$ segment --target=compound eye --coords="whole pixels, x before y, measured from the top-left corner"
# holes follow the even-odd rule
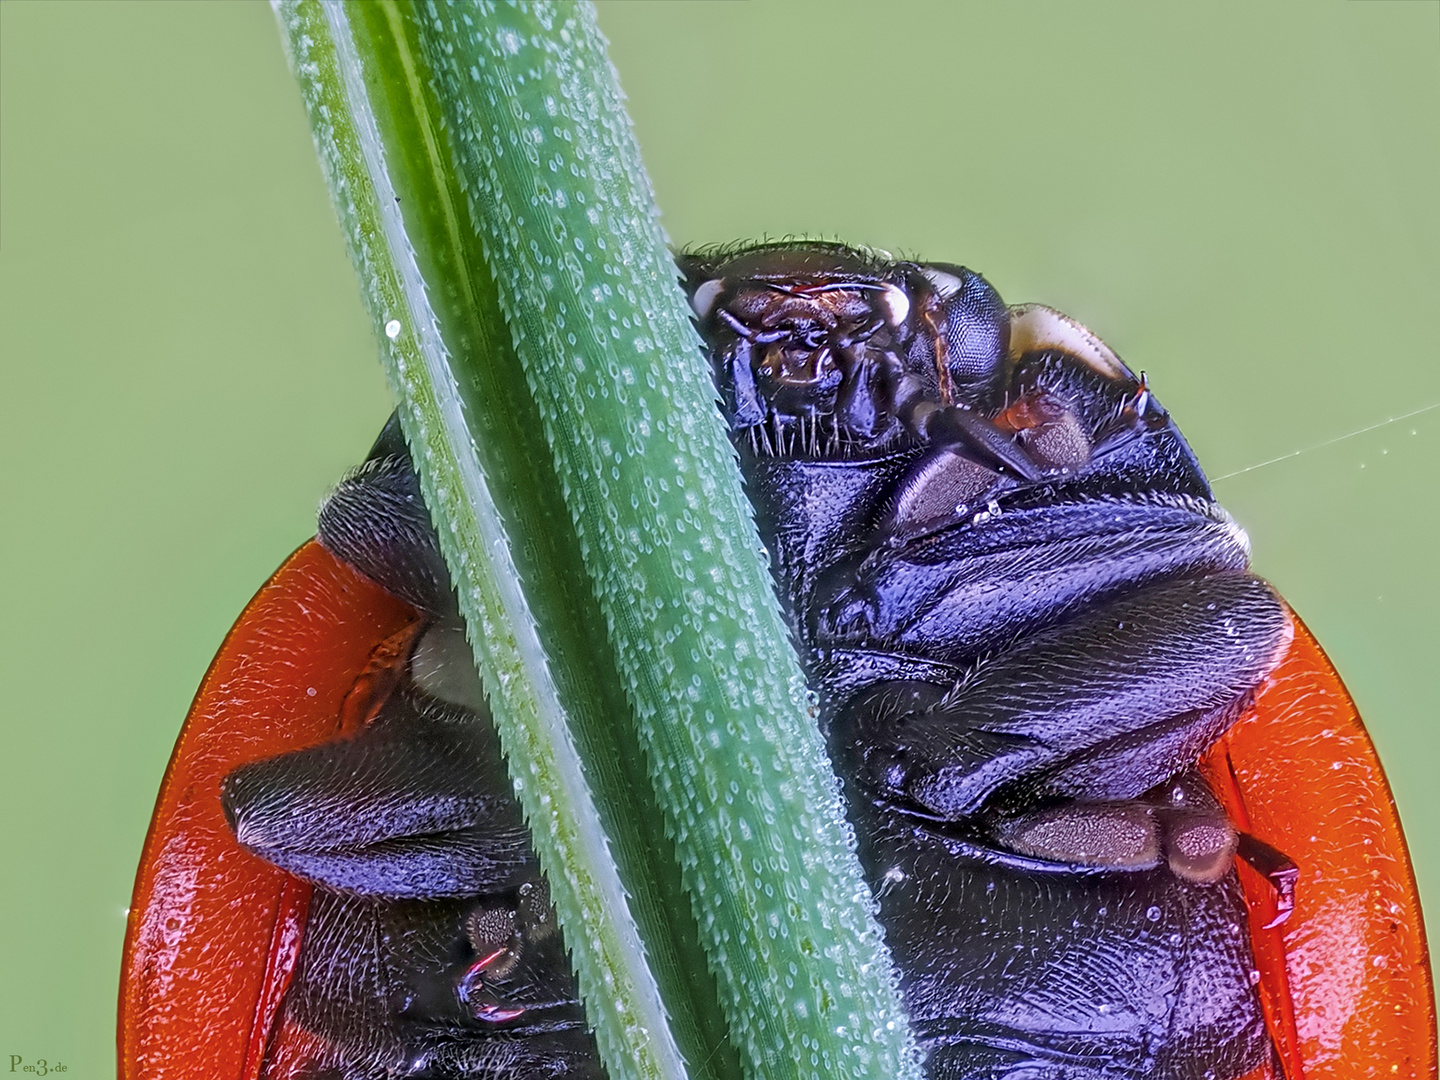
[[[927,310],[927,321],[934,336],[936,359],[942,381],[946,378],[960,391],[974,391],[988,384],[1004,364],[1009,351],[1010,319],[1008,308],[993,288],[978,274],[964,267],[942,264],[925,264],[918,269],[933,291]]]

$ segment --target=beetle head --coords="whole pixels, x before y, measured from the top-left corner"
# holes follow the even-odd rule
[[[928,470],[945,478],[944,497],[982,494],[1026,484],[1066,482],[1126,456],[1135,437],[1158,433],[1171,442],[1166,466],[1180,470],[1182,487],[1209,495],[1192,456],[1147,387],[1106,345],[1076,321],[1038,304],[1009,308],[979,274],[958,265],[895,261],[885,254],[803,241],[692,253],[679,257],[698,327],[708,344],[721,404],[737,443],[761,458],[839,462],[942,450],[951,455]]]

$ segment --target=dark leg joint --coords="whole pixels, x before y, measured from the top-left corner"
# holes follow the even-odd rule
[[[925,438],[934,445],[959,447],[985,464],[1000,467],[1024,480],[1035,481],[1042,477],[1043,471],[1021,445],[987,418],[958,406],[935,409],[920,419]]]
[[[1266,925],[1266,929],[1277,927],[1286,921],[1294,909],[1296,885],[1300,868],[1284,853],[1251,835],[1243,833],[1239,836],[1237,855],[1269,881],[1276,893],[1276,914]]]

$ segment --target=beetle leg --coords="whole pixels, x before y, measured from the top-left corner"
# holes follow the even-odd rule
[[[505,997],[494,984],[508,979],[517,972],[526,954],[554,937],[558,929],[543,880],[523,884],[511,900],[499,904],[483,901],[469,913],[464,922],[464,932],[476,956],[463,971],[456,985],[456,995],[474,1019],[497,1024],[516,1019],[527,1011],[527,1006]]]
[[[346,1078],[559,1076],[561,1061],[570,1067],[563,1076],[599,1080],[599,1068],[587,1035],[573,979],[558,940],[542,940],[533,952],[524,914],[526,885],[502,897],[483,900],[377,901],[321,891],[314,898],[299,967],[285,1001],[285,1019],[291,1030],[314,1034],[322,1051],[335,1046]],[[489,935],[517,927],[525,953],[511,971],[493,965],[474,976],[463,997],[459,986],[489,936],[474,926],[478,912],[498,909],[513,917],[490,920]],[[261,1077],[312,1076],[311,1071],[274,1069],[269,1062]]]
[[[891,547],[946,527],[967,516],[1001,490],[1014,485],[1014,478],[1031,482],[1043,477],[1046,466],[1010,433],[991,420],[962,406],[942,406],[924,400],[909,403],[900,409],[901,419],[931,448],[912,465],[896,488],[896,495],[883,530]]]
[[[1236,830],[1196,772],[1187,770],[1140,799],[1100,802],[1078,799],[1032,810],[1004,813],[989,820],[986,830],[1003,848],[1026,856],[1073,865],[1143,870],[1165,863],[1177,877],[1199,884],[1214,884],[1229,874],[1240,839]]]
[[[1000,475],[996,470],[945,445],[928,451],[913,464],[899,484],[882,530],[886,537],[886,546],[892,548],[941,529],[956,522],[993,491]]]
[[[1231,871],[1240,836],[1211,790],[1193,767],[1174,777],[1145,797],[1153,804],[1163,836],[1164,856],[1171,870],[1177,877],[1200,884],[1215,884]]]
[[[1005,848],[1030,857],[1076,865],[1132,869],[1150,868],[1159,864],[1161,847],[1160,831],[1152,809],[1139,801],[1109,803],[1071,803],[999,819],[991,828],[991,835]]]
[[[364,896],[425,899],[476,895],[516,886],[534,864],[527,835],[488,725],[476,714],[397,692],[370,726],[358,735],[244,766],[225,778],[221,803],[240,844],[274,865],[333,890]]]
[[[1275,891],[1276,913],[1264,928],[1269,929],[1282,925],[1290,916],[1295,906],[1295,891],[1300,869],[1289,856],[1247,832],[1240,835],[1237,854],[1247,863],[1269,881]]]
[[[1046,390],[1035,388],[1022,393],[995,417],[995,425],[1003,431],[1013,432],[1032,457],[1042,466],[1074,472],[1090,459],[1094,449],[1085,425],[1073,409],[1062,399]]]
[[[959,405],[945,406],[923,400],[901,408],[900,417],[915,434],[930,445],[948,447],[965,454],[994,469],[1001,470],[1028,481],[1040,480],[1045,470],[1014,437],[983,415]]]
[[[1290,622],[1267,584],[1243,573],[1166,582],[1092,608],[1066,623],[1034,635],[982,664],[950,691],[888,706],[866,694],[851,708],[846,740],[867,748],[865,770],[891,800],[909,802],[942,819],[971,817],[998,795],[1133,799],[1178,771],[1223,732],[1232,718],[1227,711],[1267,675],[1288,639]]]
[[[952,491],[958,496],[966,475],[945,476],[948,465],[925,456],[912,465],[893,503],[891,543],[873,547],[858,561],[839,565],[823,579],[816,601],[818,637],[827,645],[856,642],[962,664],[1000,643],[1032,633],[1072,611],[1160,579],[1244,570],[1247,555],[1243,535],[1228,518],[1201,516],[1182,506],[1118,503],[1004,511],[982,529],[940,523]]]

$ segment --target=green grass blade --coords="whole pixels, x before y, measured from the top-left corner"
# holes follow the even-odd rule
[[[917,1075],[908,1033],[831,771],[775,599],[710,381],[658,222],[658,214],[590,4],[426,4],[424,37],[441,89],[439,94],[508,320],[545,425],[586,564],[609,624],[618,667],[636,708],[639,730],[742,1059],[754,1076],[868,1077]]]

